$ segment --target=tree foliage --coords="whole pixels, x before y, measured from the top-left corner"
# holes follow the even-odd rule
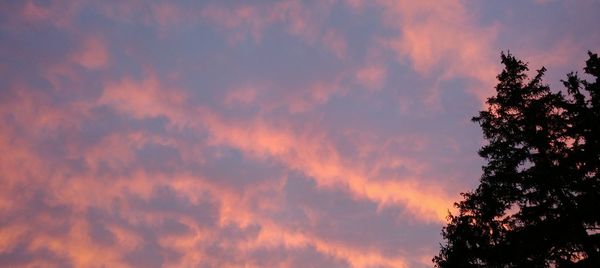
[[[589,58],[584,69],[589,81],[582,78],[576,73],[569,73],[563,83],[567,92],[552,91],[542,80],[545,68],[536,71],[533,77],[528,76],[528,65],[508,53],[502,53],[501,58],[504,69],[497,77],[496,96],[487,99],[488,108],[472,119],[481,126],[486,143],[478,153],[487,161],[478,187],[473,191],[461,194],[464,199],[455,205],[458,209],[458,215],[449,215],[449,222],[442,232],[445,242],[438,255],[433,260],[437,267],[600,267],[600,127],[600,60],[597,54],[588,52]]]

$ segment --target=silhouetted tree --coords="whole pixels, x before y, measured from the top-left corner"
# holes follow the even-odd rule
[[[509,53],[500,55],[505,69],[498,75],[497,94],[487,100],[488,108],[471,120],[480,124],[487,143],[479,152],[480,156],[487,160],[479,186],[473,191],[461,194],[465,200],[455,204],[458,209],[458,215],[450,215],[448,225],[441,231],[445,241],[438,256],[433,259],[436,267],[600,267],[600,115],[600,61],[597,54],[590,53],[584,70],[593,80],[587,81],[579,77],[577,73],[569,73],[563,83],[567,90],[565,94],[553,91],[541,81],[546,69],[541,67],[531,79],[527,74],[527,64],[517,59]]]

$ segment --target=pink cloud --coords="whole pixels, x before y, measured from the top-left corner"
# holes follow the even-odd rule
[[[497,72],[496,61],[497,52],[492,44],[496,38],[497,26],[482,27],[475,23],[475,16],[468,7],[457,1],[417,2],[398,1],[400,2],[379,1],[386,9],[384,20],[390,27],[398,29],[400,33],[397,37],[383,40],[384,45],[395,51],[400,60],[409,59],[414,69],[424,75],[430,74],[433,68],[439,66],[445,66],[442,79],[457,77],[471,77],[482,83],[476,88],[470,88],[471,92],[483,100],[490,94],[490,90],[480,91],[481,88],[493,88],[494,79]]]
[[[299,170],[314,178],[319,185],[325,187],[342,187],[358,197],[372,200],[383,205],[397,204],[406,206],[412,215],[427,221],[443,221],[452,202],[449,197],[445,197],[443,191],[435,186],[421,185],[418,178],[408,178],[391,181],[373,181],[368,178],[368,171],[354,165],[349,165],[330,143],[325,140],[323,134],[311,133],[293,134],[291,129],[275,128],[260,120],[243,123],[229,122],[206,109],[198,110],[203,112],[193,115],[185,115],[179,111],[180,107],[184,107],[183,98],[171,91],[172,97],[158,96],[160,82],[150,79],[140,84],[127,80],[107,88],[100,102],[114,105],[118,109],[139,118],[150,116],[165,116],[174,122],[184,122],[197,121],[192,126],[204,126],[210,131],[212,143],[234,147],[260,158],[271,157],[279,160],[293,170]],[[318,89],[315,94],[320,94]]]
[[[154,265],[169,267],[302,267],[306,266],[403,267],[427,265],[438,246],[435,238],[460,190],[475,182],[479,171],[475,153],[480,133],[472,134],[465,122],[476,101],[444,90],[461,92],[463,79],[470,92],[482,99],[491,91],[495,74],[499,25],[494,22],[482,24],[474,7],[459,1],[285,1],[270,4],[215,2],[211,4],[122,2],[32,1],[3,5],[15,10],[1,10],[8,23],[0,29],[8,45],[0,53],[5,60],[0,69],[5,79],[0,96],[0,216],[5,221],[0,228],[0,255],[7,266],[79,266],[142,267]],[[583,45],[577,37],[553,43],[548,49],[523,48],[534,62],[564,67]],[[355,91],[355,86],[377,92],[373,95]],[[367,22],[364,33],[353,28]]]
[[[383,85],[387,76],[387,69],[380,65],[369,65],[359,69],[356,73],[356,77],[357,81],[367,89],[371,90],[375,90],[380,89]]]
[[[330,29],[323,35],[322,40],[323,44],[335,54],[338,58],[342,58],[342,59],[346,57],[347,49],[347,44],[345,40],[342,35],[333,30]]]
[[[329,143],[325,141],[323,136],[306,133],[299,135],[292,134],[290,130],[275,129],[259,121],[248,124],[239,125],[225,122],[213,115],[207,114],[204,120],[211,132],[215,143],[235,147],[259,157],[272,157],[281,161],[291,169],[301,171],[316,180],[317,184],[323,187],[338,187],[349,190],[355,196],[372,200],[382,205],[406,205],[412,216],[427,221],[444,221],[448,211],[451,207],[452,201],[439,186],[427,185],[421,185],[418,178],[405,178],[398,180],[392,180],[374,181],[369,179],[365,170],[359,166],[345,164],[343,158]]]
[[[339,58],[344,58],[347,47],[346,41],[340,33],[332,29],[322,31],[322,20],[329,14],[332,4],[326,1],[318,2],[311,7],[299,1],[282,1],[272,5],[242,5],[224,6],[210,5],[202,9],[201,14],[208,21],[224,28],[227,36],[232,44],[238,43],[245,38],[248,34],[253,38],[255,42],[260,42],[262,38],[263,32],[267,27],[282,26],[291,35],[299,38],[310,45],[317,45],[322,46]]]
[[[105,68],[109,63],[109,54],[106,47],[105,43],[100,36],[91,36],[83,39],[83,44],[81,50],[77,52],[72,55],[72,60],[78,64],[88,69],[92,70]]]
[[[152,6],[152,10],[154,18],[158,24],[161,29],[165,30],[172,26],[177,26],[188,18],[188,14],[175,5],[167,3],[160,3]]]
[[[322,239],[307,233],[287,229],[256,214],[246,206],[248,198],[260,198],[269,197],[257,187],[258,195],[245,195],[241,197],[217,185],[209,183],[201,177],[183,174],[172,174],[167,177],[156,174],[149,174],[140,171],[126,176],[114,176],[107,182],[94,178],[92,174],[80,174],[75,178],[66,175],[67,170],[60,170],[53,183],[44,184],[54,203],[74,208],[77,213],[84,213],[89,206],[110,209],[113,198],[125,198],[127,193],[133,193],[145,199],[151,199],[152,189],[159,185],[170,185],[193,203],[198,197],[198,193],[208,191],[219,201],[221,207],[218,221],[223,225],[233,224],[243,226],[260,222],[261,230],[255,238],[225,245],[229,249],[245,257],[256,249],[283,248],[290,249],[312,247],[323,254],[346,260],[354,266],[365,266],[380,265],[392,267],[406,267],[405,261],[398,257],[387,257],[374,250],[365,251]],[[135,251],[143,245],[144,239],[139,233],[121,224],[109,224],[105,227],[115,239],[111,245],[100,245],[90,237],[91,223],[83,218],[74,218],[69,220],[69,231],[64,234],[55,234],[38,229],[36,225],[55,226],[61,225],[61,220],[51,217],[39,216],[19,225],[12,225],[2,229],[3,238],[6,243],[13,243],[26,235],[34,234],[35,238],[30,243],[30,250],[47,250],[67,259],[74,265],[84,266],[102,264],[116,267],[129,266],[124,260],[124,255]],[[212,236],[217,230],[207,228],[190,219],[190,215],[178,214],[147,213],[143,214],[126,205],[120,210],[128,223],[134,225],[160,223],[163,219],[175,217],[191,229],[194,235],[179,235],[162,236],[158,242],[163,247],[180,252],[183,256],[178,260],[168,261],[164,264],[175,266],[186,265],[196,265],[200,260],[211,256],[197,249],[197,245],[216,243],[220,238]],[[114,139],[116,147],[101,143],[96,147],[112,150],[113,154],[120,155],[119,151],[113,151],[120,147],[126,151],[127,146],[122,138]],[[33,259],[30,264],[52,265],[41,260]],[[235,265],[252,263],[252,259],[241,262],[232,261],[231,265]],[[45,173],[52,167],[40,167],[38,171]],[[37,153],[30,151],[26,153],[35,158]],[[90,161],[101,162],[102,158]],[[269,186],[268,191],[275,190]],[[20,184],[26,181],[16,181]],[[85,154],[91,156],[95,154]]]
[[[43,5],[38,4],[32,0],[27,0],[20,11],[18,20],[24,20],[25,22],[40,23],[48,23],[60,28],[74,30],[74,25],[71,24],[75,16],[81,9],[84,3],[77,1],[60,1],[52,0]]]
[[[163,85],[154,77],[151,76],[143,81],[136,81],[129,78],[124,79],[115,83],[109,83],[105,89],[99,101],[100,104],[107,104],[113,106],[120,111],[138,118],[165,116],[175,123],[183,123],[186,117],[182,106],[186,95],[176,88],[168,88]]]
[[[256,42],[260,41],[262,37],[262,33],[265,27],[274,21],[275,18],[266,14],[262,14],[259,9],[248,5],[244,5],[231,8],[218,6],[214,5],[210,5],[202,9],[201,13],[202,17],[211,22],[225,28],[228,31],[233,31],[230,35],[231,42],[236,43],[242,40],[249,33]]]
[[[316,105],[326,103],[333,94],[339,93],[344,90],[339,84],[340,78],[336,78],[334,77],[332,82],[326,81],[316,81],[308,86],[309,87],[303,89],[303,93],[292,97],[289,101],[289,105],[290,111],[295,112],[304,112],[311,109]]]
[[[49,18],[50,16],[50,11],[44,8],[39,6],[33,2],[29,0],[25,5],[22,11],[22,15],[26,18],[30,20],[44,20]]]
[[[577,58],[581,59],[580,62],[584,62],[584,53],[582,53],[586,48],[581,47],[573,40],[569,38],[566,38],[559,40],[547,49],[542,49],[538,47],[524,48],[523,55],[527,55],[527,62],[531,62],[530,68],[534,69],[541,68],[541,66],[551,69],[569,65]],[[568,68],[573,68],[572,66]]]
[[[244,104],[249,104],[255,101],[257,97],[258,91],[259,90],[253,87],[241,87],[243,88],[238,88],[228,93],[225,97],[224,101],[225,105]]]

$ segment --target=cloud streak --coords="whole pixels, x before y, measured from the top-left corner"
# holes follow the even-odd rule
[[[0,57],[0,119],[0,262],[12,267],[51,266],[68,267],[427,267],[438,246],[440,229],[458,194],[475,184],[481,165],[475,154],[481,142],[478,130],[467,122],[492,91],[499,48],[509,48],[535,62],[559,69],[574,68],[581,61],[577,50],[597,45],[600,36],[564,31],[554,37],[539,34],[521,42],[532,30],[514,25],[515,6],[494,3],[382,1],[289,1],[269,5],[258,3],[231,3],[222,1],[151,3],[136,1],[101,3],[61,1],[24,1],[0,5],[2,43]],[[576,25],[590,25],[594,17],[585,12],[578,16],[553,2],[532,1],[523,6],[551,10],[559,14],[551,19],[535,12],[523,21],[555,23],[568,18]],[[584,2],[570,5],[571,10],[599,8]],[[562,78],[550,73],[552,83]]]

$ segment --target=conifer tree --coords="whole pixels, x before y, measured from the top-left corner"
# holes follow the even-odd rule
[[[551,90],[542,80],[545,68],[536,71],[532,78],[527,77],[528,65],[508,53],[502,53],[501,58],[504,69],[497,77],[496,95],[487,100],[488,108],[472,119],[481,126],[486,143],[478,153],[487,161],[479,185],[475,190],[462,194],[463,200],[455,204],[459,214],[449,216],[449,222],[442,232],[445,242],[438,255],[433,260],[437,267],[600,267],[600,155],[600,61],[597,54],[588,52],[589,58],[586,62],[585,72],[592,80],[588,81],[579,77],[578,73],[570,73],[563,82],[566,93]]]

